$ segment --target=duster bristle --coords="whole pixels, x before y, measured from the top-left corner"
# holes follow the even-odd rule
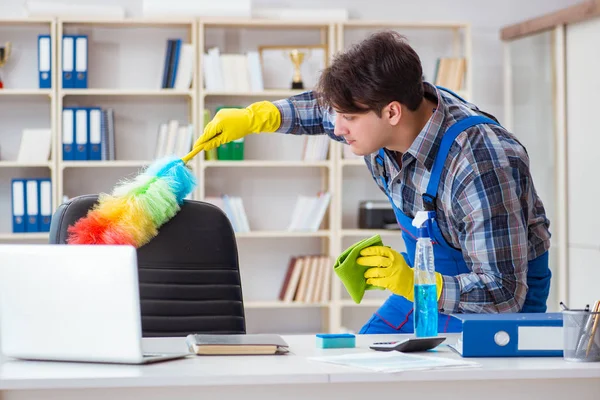
[[[140,247],[147,243],[158,234],[158,228],[173,217],[179,210],[184,198],[196,187],[196,180],[194,176],[181,159],[171,157],[156,161],[141,174],[130,180],[121,181],[116,187],[111,195],[105,194],[100,194],[98,202],[88,214],[68,229],[69,237],[66,243],[73,244],[125,244]]]

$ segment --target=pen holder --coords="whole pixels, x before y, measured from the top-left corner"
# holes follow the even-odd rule
[[[600,361],[600,312],[593,312],[582,310],[571,310],[567,311],[563,311],[563,327],[564,343],[563,356],[566,361],[587,362]]]

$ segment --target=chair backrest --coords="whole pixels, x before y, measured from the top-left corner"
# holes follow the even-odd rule
[[[185,200],[179,212],[169,221],[160,228],[158,236],[137,250],[141,305],[143,337],[172,336],[185,336],[192,333],[235,334],[245,333],[246,329],[236,241],[230,221],[222,210],[209,203]],[[88,212],[98,200],[98,195],[84,195],[72,199],[60,205],[53,216],[50,231],[50,244],[65,244],[68,236],[67,229]]]

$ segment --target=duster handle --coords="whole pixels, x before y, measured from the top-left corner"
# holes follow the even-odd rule
[[[201,146],[196,146],[186,155],[183,157],[182,158],[183,162],[187,164],[189,161],[201,151],[203,150],[203,147]]]

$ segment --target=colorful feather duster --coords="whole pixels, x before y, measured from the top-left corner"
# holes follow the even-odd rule
[[[183,158],[169,157],[155,161],[144,171],[133,179],[120,182],[113,190],[112,194],[100,193],[98,202],[85,216],[68,228],[69,237],[67,239],[67,244],[111,244],[132,245],[137,248],[147,243],[158,234],[158,229],[179,211],[185,197],[193,191],[197,183],[192,171],[185,164],[202,149],[196,148]]]

